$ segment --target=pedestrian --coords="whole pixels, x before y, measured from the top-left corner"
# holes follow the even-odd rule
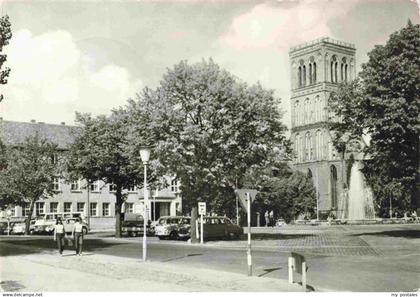
[[[275,211],[271,210],[269,216],[270,226],[273,227],[274,227],[275,223],[274,225],[274,212]]]
[[[264,215],[265,219],[265,226],[268,227],[269,219],[269,213],[267,209]]]
[[[57,218],[56,223],[54,227],[54,241],[58,242],[57,243],[58,250],[61,256],[62,254],[63,256],[64,245],[64,241],[65,233],[64,226],[62,222],[61,218]]]
[[[81,218],[77,218],[75,223],[73,227],[72,233],[72,237],[74,238],[75,243],[76,255],[80,256],[82,255],[83,239],[83,226],[81,223]]]

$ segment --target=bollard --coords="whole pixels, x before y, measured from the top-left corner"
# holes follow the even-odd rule
[[[294,262],[294,258],[290,257],[288,259],[288,267],[289,283],[292,284],[293,284],[293,278]]]
[[[296,253],[292,252],[290,257],[288,259],[288,268],[289,284],[293,284],[294,271],[296,271],[296,273],[301,275],[302,287],[305,292],[306,292],[307,282],[307,277],[306,273],[308,269],[308,268],[306,264],[306,260],[304,256]]]

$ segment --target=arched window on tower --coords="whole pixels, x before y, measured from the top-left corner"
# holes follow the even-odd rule
[[[309,134],[309,160],[313,160],[314,158],[314,152],[313,141],[312,136],[313,135]]]
[[[302,87],[302,69],[300,65],[298,68],[298,86],[301,87]]]
[[[310,135],[308,131],[305,135],[305,158],[304,158],[306,161],[309,160],[310,154]]]
[[[316,62],[314,62],[313,65],[313,83],[315,84],[317,80],[317,75],[316,66]]]
[[[317,161],[322,159],[322,132],[319,130],[317,130],[316,135],[316,153],[315,153]]]
[[[345,82],[348,82],[348,66],[346,63],[345,68]]]
[[[334,82],[337,83],[338,81],[338,62],[335,62],[334,67]]]
[[[313,82],[312,79],[312,64],[309,64],[309,83],[311,86]]]
[[[341,65],[340,74],[340,78],[341,82],[344,81],[344,65],[342,62],[341,64],[340,67]]]
[[[334,66],[334,62],[332,61],[331,60],[330,66],[331,78],[331,82],[334,82],[334,72],[333,70]]]
[[[308,124],[309,122],[309,105],[310,103],[309,98],[306,98],[304,102],[304,118],[303,122],[304,124]]]
[[[307,66],[303,65],[303,80],[302,78],[303,82],[303,86],[306,86],[306,67]]]

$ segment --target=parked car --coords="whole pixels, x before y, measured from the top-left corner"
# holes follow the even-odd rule
[[[277,219],[276,223],[275,224],[276,227],[280,227],[288,225],[287,224],[284,219]]]
[[[63,221],[64,229],[66,233],[72,233],[74,225],[76,222],[77,218],[68,218],[64,220]],[[87,224],[86,222],[82,220],[82,222],[81,222],[83,226],[82,229],[83,234],[87,234],[89,229]],[[54,231],[53,229],[52,232]]]
[[[82,222],[86,225],[86,234],[88,229],[87,224],[83,219],[83,212],[58,212],[56,213],[47,213],[41,217],[37,218],[34,225],[34,234],[52,234],[54,231],[54,226],[56,223],[57,218],[61,218],[66,228],[66,224],[72,225],[65,230],[71,228],[77,218],[82,218]]]
[[[225,217],[219,216],[213,216],[211,217],[204,217],[203,230],[203,238],[206,239],[223,238],[234,239],[238,239],[243,233],[243,228],[237,225],[233,224],[231,220]]]
[[[155,235],[160,239],[165,239],[169,238],[172,239],[177,239],[189,237],[189,234],[185,232],[180,233],[179,231],[187,229],[190,225],[191,221],[190,217],[180,216],[165,216],[159,218],[158,222],[155,228]]]
[[[11,234],[16,235],[23,234],[21,235],[25,234],[26,223],[24,221],[22,222],[14,222],[11,228]]]
[[[25,233],[26,223],[27,218],[18,217],[14,217],[10,219],[9,224],[7,220],[3,221],[0,222],[0,234],[8,234],[9,227],[10,225],[10,234],[16,235]],[[31,220],[30,229],[29,228],[30,233],[33,232],[35,220]]]
[[[128,214],[125,214],[122,221],[121,230],[122,234],[125,235],[132,237],[135,236],[139,236],[144,234],[144,220],[142,215],[138,214],[130,213],[126,213]],[[153,234],[150,221],[146,227],[147,236],[148,235],[153,235]]]

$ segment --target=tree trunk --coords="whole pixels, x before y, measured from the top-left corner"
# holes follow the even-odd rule
[[[122,197],[122,187],[119,185],[117,185],[116,194],[115,193],[116,198],[115,209],[115,218],[116,222],[115,227],[115,237],[117,238],[121,238],[121,216],[122,202],[123,204]]]
[[[30,222],[32,218],[32,215],[35,203],[35,199],[32,199],[30,202],[30,206],[29,213],[27,219],[25,223],[25,235],[29,235],[30,231]]]
[[[196,228],[196,221],[198,217],[198,209],[197,205],[195,206],[193,206],[191,212],[191,243],[199,243],[199,240],[197,239]]]

